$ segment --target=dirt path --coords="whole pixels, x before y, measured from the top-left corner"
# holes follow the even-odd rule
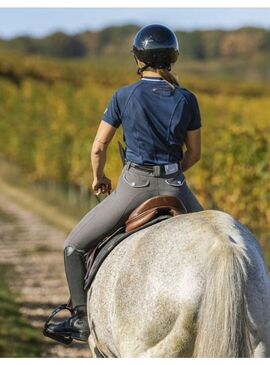
[[[62,231],[53,227],[45,222],[38,216],[22,207],[16,203],[6,195],[0,193],[0,264],[3,263],[13,265],[17,279],[11,283],[11,288],[14,293],[20,293],[19,300],[21,313],[26,317],[33,326],[40,329],[40,340],[46,344],[42,357],[89,357],[90,353],[88,345],[74,342],[72,346],[66,347],[51,340],[46,338],[42,334],[42,328],[45,320],[48,315],[55,306],[66,301],[68,297],[68,292],[65,280],[62,251],[63,243],[65,235]]]

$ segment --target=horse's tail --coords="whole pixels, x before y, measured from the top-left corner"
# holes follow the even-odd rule
[[[214,243],[208,257],[206,271],[206,287],[203,296],[198,315],[197,324],[197,333],[193,357],[251,357],[250,330],[250,323],[248,317],[246,295],[247,267],[249,260],[244,247],[233,240]]]

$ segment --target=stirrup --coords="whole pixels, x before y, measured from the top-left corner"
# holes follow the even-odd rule
[[[73,340],[71,337],[72,336],[65,336],[60,334],[56,334],[49,332],[48,331],[48,327],[53,317],[61,311],[64,310],[68,310],[72,315],[73,313],[73,308],[67,304],[61,304],[55,308],[51,314],[47,319],[44,325],[43,334],[43,335],[48,337],[54,340],[66,345],[70,345],[71,344]]]

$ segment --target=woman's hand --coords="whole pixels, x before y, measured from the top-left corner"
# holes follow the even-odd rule
[[[101,121],[100,125],[91,150],[91,159],[93,171],[94,180],[92,184],[92,188],[96,196],[103,194],[107,192],[110,194],[111,188],[111,180],[106,177],[103,172],[106,160],[106,152],[109,144],[115,133],[116,129],[106,122],[105,121]],[[101,176],[101,178],[96,178]]]
[[[102,194],[105,194],[107,191],[109,195],[111,191],[111,180],[104,175],[101,179],[94,178],[92,185],[92,188],[95,194],[95,195],[99,196],[102,192]]]

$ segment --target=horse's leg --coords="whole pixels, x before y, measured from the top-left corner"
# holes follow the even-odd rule
[[[88,337],[88,341],[91,353],[93,357],[97,357],[96,354],[95,349],[96,347],[94,339],[92,335],[90,333],[89,339]]]
[[[269,358],[270,356],[270,329],[268,323],[268,319],[265,312],[264,308],[260,308],[258,305],[259,308],[257,308],[259,312],[264,314],[260,321],[257,317],[257,326],[256,330],[251,331],[251,341],[253,352],[252,357],[257,358]],[[264,324],[262,320],[264,319],[265,318]],[[254,315],[253,318],[254,320]]]
[[[253,357],[258,358],[265,358],[270,357],[270,350],[268,345],[262,341],[256,346],[256,347],[253,354]]]
[[[258,336],[257,332],[255,335],[255,339],[257,337],[256,345],[254,348],[253,357],[258,358],[270,358],[270,327],[269,325],[270,321],[267,319],[269,318],[268,311],[263,310],[266,308],[261,308],[261,313],[264,313],[264,317],[265,321],[260,323],[260,332],[259,337],[256,336]]]
[[[88,341],[91,353],[93,358],[102,358],[104,357],[99,351],[97,347],[94,339],[92,335],[90,333],[89,339],[88,337]]]
[[[258,261],[256,270],[250,270],[249,275],[250,279],[248,287],[248,303],[249,315],[252,324],[250,327],[250,336],[252,348],[252,357],[259,358],[270,358],[270,282],[269,277],[266,273],[262,261]],[[253,253],[253,258],[256,259],[256,253]]]

